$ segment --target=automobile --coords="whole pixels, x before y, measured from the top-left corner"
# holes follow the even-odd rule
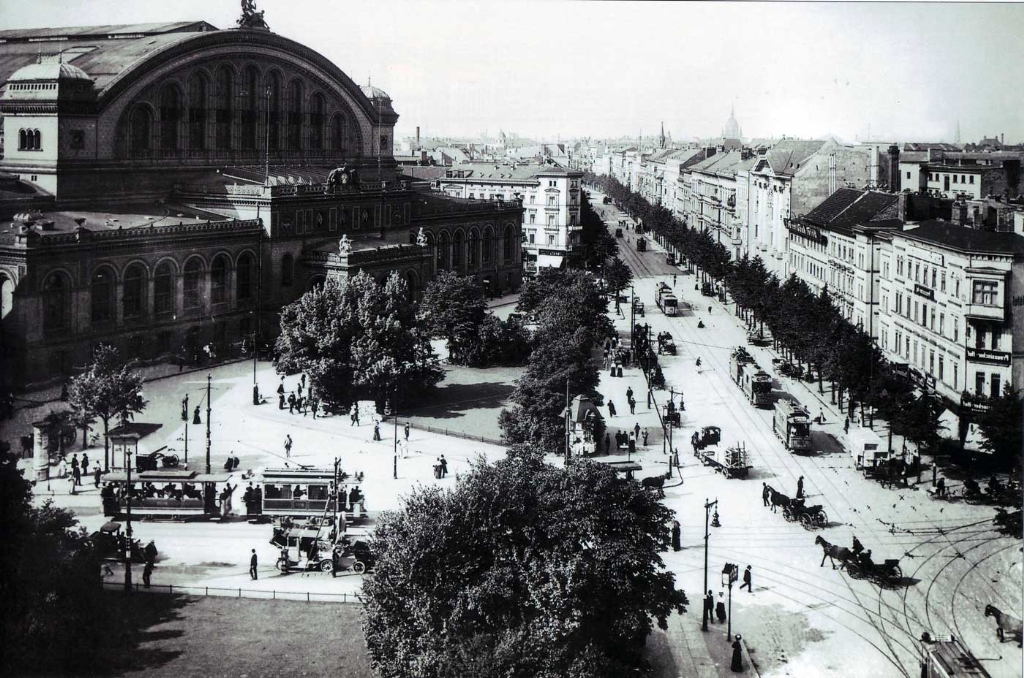
[[[335,548],[340,550],[340,563],[339,570],[350,570],[358,574],[370,571],[374,568],[376,560],[366,541],[343,539]]]
[[[615,232],[615,237],[618,238],[623,238],[623,232],[622,228],[617,228]]]
[[[275,527],[270,543],[278,547],[280,551],[275,567],[284,574],[294,570],[319,570],[325,573],[333,572],[332,546],[324,530],[311,524],[291,527]]]
[[[100,558],[104,560],[114,560],[118,561],[123,560],[127,538],[122,532],[122,524],[115,521],[108,521],[99,530],[90,535],[90,539]],[[142,546],[140,540],[132,538],[131,547],[131,561],[138,563],[145,562],[147,558],[146,551]],[[156,548],[152,546],[152,557],[155,558]]]

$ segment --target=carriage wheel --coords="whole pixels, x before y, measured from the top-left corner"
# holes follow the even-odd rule
[[[854,579],[860,579],[863,573],[859,565],[855,563],[848,562],[846,565],[846,570],[850,577]]]
[[[977,505],[983,502],[983,496],[979,493],[964,493],[963,497],[966,503],[973,505]]]
[[[812,522],[812,517],[808,514],[804,513],[799,516],[800,524],[806,529],[810,529],[813,527]]]
[[[321,572],[326,573],[332,573],[333,569],[333,562],[329,559],[323,559],[319,564],[319,568]]]
[[[796,516],[792,512],[789,507],[784,507],[783,511],[783,515],[786,521],[792,522],[796,520]]]
[[[353,564],[352,569],[357,574],[363,574],[366,569],[366,565],[361,561],[356,560]]]
[[[820,527],[825,527],[828,523],[827,514],[822,510],[818,510],[814,516],[815,524]]]
[[[900,583],[903,577],[902,571],[899,565],[893,565],[886,573],[887,580],[890,585],[894,586]]]
[[[286,560],[282,558],[279,558],[276,563],[276,568],[283,573],[288,573],[288,564]]]

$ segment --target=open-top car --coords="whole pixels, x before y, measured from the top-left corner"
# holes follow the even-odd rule
[[[127,538],[122,532],[122,524],[115,521],[108,521],[99,530],[90,535],[90,539],[100,558],[106,560],[123,560],[127,542]],[[132,539],[130,551],[132,562],[141,563],[147,561],[147,549],[152,551],[151,557],[155,559],[156,549],[154,545],[144,548],[139,539]]]

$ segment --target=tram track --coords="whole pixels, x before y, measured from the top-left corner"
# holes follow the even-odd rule
[[[766,453],[769,449],[776,461],[794,481],[797,474],[809,474],[802,462],[794,455],[791,459],[792,465],[797,467],[798,471],[794,472],[790,466],[774,448],[775,440],[767,435],[762,428],[766,422],[762,419],[758,427],[758,420],[744,406],[737,410],[731,398],[724,396],[719,386],[715,384],[713,379],[707,379],[709,386],[721,400],[726,408],[738,422],[745,421],[752,425],[744,431],[752,437],[758,438],[763,447],[755,449],[764,466],[776,477],[782,477],[773,464],[769,462]],[[883,653],[887,660],[899,664],[899,659],[888,636],[870,617],[871,613],[848,580],[843,579],[857,606],[869,615],[868,622],[879,635],[888,650],[888,654]],[[631,268],[639,273],[642,268],[650,279],[666,274],[655,272],[640,255],[630,250],[630,255],[624,258],[629,259]],[[728,365],[713,351],[709,351],[707,355],[716,369],[716,377],[722,373],[729,374]],[[692,337],[695,330],[686,323],[673,324],[669,323],[669,332],[675,341],[680,333],[685,332]],[[840,513],[837,505],[833,504],[829,496],[822,494],[822,501],[828,505],[833,516],[845,516],[848,512]],[[844,496],[829,479],[828,483],[837,491],[834,496]],[[856,509],[847,501],[847,509]],[[727,310],[725,314],[731,319],[731,315]]]

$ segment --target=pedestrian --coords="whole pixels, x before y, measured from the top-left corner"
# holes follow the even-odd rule
[[[677,279],[677,275],[675,274],[673,274],[672,279],[672,283],[673,289],[676,285]]]
[[[262,515],[262,506],[263,492],[261,486],[256,486],[254,493],[254,511],[256,515]]]
[[[721,599],[725,596],[723,592],[719,592],[719,599],[716,604],[716,615],[718,619],[719,623],[726,623],[727,619],[726,609],[725,602]]]
[[[286,439],[285,437],[284,445],[286,456],[286,458],[290,459],[290,456],[293,442],[290,434],[286,434]]]
[[[681,550],[681,525],[677,520],[673,520],[672,524],[671,533],[672,545],[673,551],[677,552]]]
[[[152,561],[146,561],[143,571],[143,584],[145,588],[150,588],[151,582],[151,578],[155,565]]]
[[[631,387],[628,387],[626,393],[627,401],[632,399],[634,394],[634,393]]]
[[[312,418],[316,420],[319,408],[319,403],[318,399],[312,399],[310,403],[310,409],[312,413],[313,417]]]
[[[297,400],[297,407],[299,412],[301,412],[304,417],[307,416],[307,411],[308,401],[304,398],[300,396]]]
[[[605,449],[606,453],[610,452],[610,434],[606,432],[605,439]]]
[[[341,567],[342,548],[340,544],[335,544],[332,550],[332,571],[331,569],[332,578],[336,578],[338,572]],[[343,515],[341,520],[344,520]]]
[[[282,391],[279,394],[279,410],[283,410],[285,405],[285,396]]]
[[[849,431],[850,421],[849,417],[846,417],[844,425],[844,433],[848,433]]]
[[[819,421],[822,425],[826,423],[826,419],[823,410],[823,408],[820,409],[819,417]]]
[[[947,494],[944,477],[939,477],[936,483],[935,488],[935,496],[945,498]]]
[[[72,467],[73,477],[73,482],[75,486],[82,486],[81,475],[81,471],[80,467],[76,465]]]
[[[73,471],[78,469],[80,464],[79,460],[78,459],[77,453],[76,452],[73,456],[71,463],[71,467]]]
[[[382,440],[380,432],[380,422],[375,420],[374,425],[373,441],[378,441]]]
[[[411,427],[409,422],[406,422],[404,426],[404,437],[406,442],[408,443],[410,434]]]
[[[94,466],[93,472],[94,480],[94,485],[97,489],[100,483],[101,473],[100,467],[97,462]]]
[[[800,476],[798,479],[797,485],[796,498],[800,499],[804,497],[804,477]]]
[[[645,428],[642,433],[642,439],[644,448],[648,445],[648,438],[649,434],[647,429]]]
[[[762,493],[763,503],[765,507],[770,506],[770,490],[766,482],[762,482],[763,488]]]
[[[635,414],[635,410],[636,402],[631,396],[628,401],[629,406],[630,408],[630,412],[631,414]]]
[[[302,372],[301,377],[301,386],[304,387],[306,386],[306,374]]]
[[[82,473],[88,473],[89,467],[89,458],[87,453],[83,453],[81,464]]]
[[[249,571],[250,576],[252,581],[258,579],[258,572],[257,568],[258,562],[257,554],[255,549],[251,549],[251,553]]]
[[[442,454],[439,459],[440,464],[441,468],[441,474],[442,478],[446,476],[448,470],[447,461],[444,455]]]
[[[650,409],[651,405],[652,395],[650,390],[648,390],[647,395],[647,408]]]
[[[246,508],[246,516],[250,516],[254,513],[253,509],[254,493],[254,489],[252,483],[250,482],[243,495],[243,502]]]
[[[634,438],[639,437],[640,432],[641,428],[638,422],[636,422],[633,430],[634,432]]]
[[[297,401],[295,393],[291,392],[288,398],[289,410],[289,414],[294,414],[294,409]]]
[[[752,593],[752,580],[751,565],[747,565],[747,566],[743,574],[743,583],[739,590],[743,590],[743,588],[747,588],[748,592]]]
[[[76,486],[77,484],[75,476],[80,473],[77,467],[73,469],[73,474],[67,478],[69,485],[69,495],[76,495]]]
[[[708,590],[707,594],[704,598],[703,611],[703,619],[713,622],[714,600],[713,594],[711,590]]]
[[[743,672],[742,657],[741,635],[736,633],[735,639],[732,645],[733,650],[731,662],[731,671],[736,672]]]
[[[304,383],[300,382],[297,386],[297,393],[299,398],[303,397],[302,396],[303,391],[304,387]]]
[[[616,410],[614,405],[612,401],[610,399],[608,402],[609,417],[615,417],[616,415]]]
[[[352,425],[359,426],[360,424],[359,412],[359,408],[358,403],[354,403],[352,409],[351,415],[352,421]]]

